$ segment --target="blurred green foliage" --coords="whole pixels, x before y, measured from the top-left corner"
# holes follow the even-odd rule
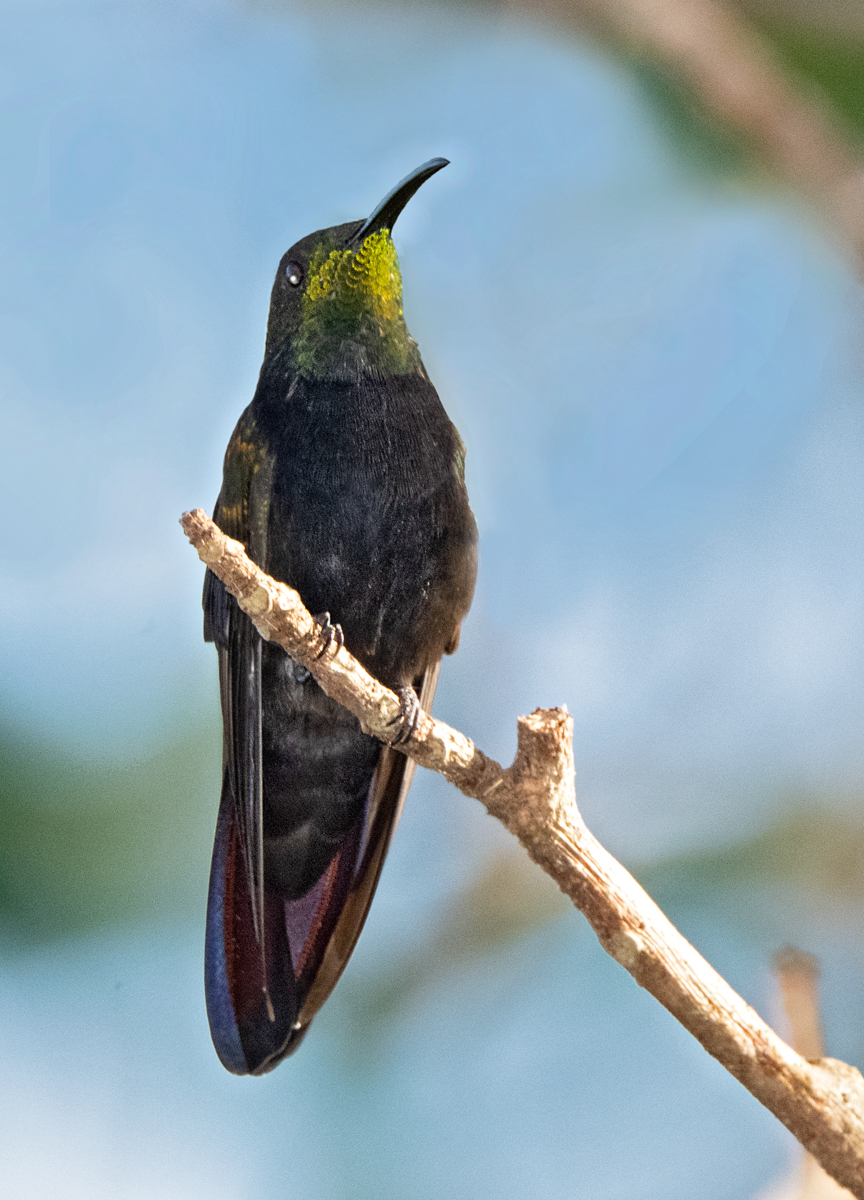
[[[513,849],[493,856],[478,872],[475,879],[452,897],[424,938],[422,934],[416,945],[368,979],[352,973],[342,991],[351,993],[342,1018],[352,1027],[347,1043],[363,1052],[393,1016],[410,1004],[412,999],[449,972],[493,953],[546,925],[551,920],[573,910],[570,902],[555,884],[515,843]]]
[[[345,1043],[360,1059],[376,1050],[377,1039],[385,1036],[391,1020],[449,973],[539,931],[551,921],[574,916],[571,905],[554,884],[515,844],[513,850],[494,856],[471,884],[454,896],[431,931],[409,950],[366,978],[353,973],[343,986],[343,1019],[351,1032]],[[728,898],[754,887],[790,884],[811,908],[864,900],[864,822],[844,812],[815,805],[791,809],[756,835],[724,847],[709,847],[633,868],[648,893],[674,918],[706,903],[733,920]],[[777,904],[784,903],[778,890]]]
[[[117,764],[84,760],[49,744],[7,733],[0,738],[0,934],[10,941],[38,941],[132,920],[161,920],[202,913],[219,782],[220,745],[215,722],[181,741],[172,742],[137,762]],[[763,831],[736,844],[683,854],[636,868],[641,882],[661,902],[692,902],[744,884],[790,883],[811,895],[814,903],[864,899],[864,824],[844,810],[827,809],[814,803],[791,808]],[[468,887],[454,896],[427,937],[378,977],[361,983],[363,1022],[375,1023],[402,1006],[431,980],[530,934],[569,911],[569,905],[551,881],[515,847],[490,859]]]
[[[790,72],[791,77],[827,100],[853,137],[864,130],[864,39],[854,33],[843,35],[835,30],[825,30],[748,11],[747,17],[768,44],[779,63]],[[720,123],[674,79],[653,64],[642,59],[632,59],[629,64],[639,84],[646,102],[673,142],[684,165],[692,171],[713,176],[757,176],[763,173],[752,157],[744,140]],[[621,48],[614,43],[606,43],[610,52],[620,58]]]
[[[752,177],[759,170],[741,137],[720,123],[675,80],[657,66],[643,59],[630,59],[628,64],[637,82],[644,100],[653,117],[664,130],[677,151],[679,165],[692,174],[709,176],[716,182],[717,176]],[[610,49],[620,57],[620,48],[613,45]]]
[[[816,85],[856,132],[864,131],[864,39],[853,31],[843,34],[835,30],[822,30],[814,26],[804,26],[750,13],[751,19],[772,47],[779,61],[799,77]]]
[[[119,764],[83,760],[73,754],[21,735],[5,733],[0,738],[0,933],[10,941],[37,941],[132,919],[164,918],[203,909],[210,850],[219,786],[220,743],[217,729],[211,725],[136,762]]]
[[[693,899],[709,890],[747,884],[794,884],[799,891],[808,891],[814,903],[864,899],[864,823],[847,812],[827,809],[815,802],[811,805],[792,808],[760,833],[738,843],[685,854],[651,866],[639,874],[648,891],[654,885],[665,890],[669,886]]]

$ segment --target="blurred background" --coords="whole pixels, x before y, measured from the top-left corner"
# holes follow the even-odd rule
[[[262,1081],[228,1077],[210,1046],[202,991],[203,911],[221,768],[215,653],[200,640],[201,565],[178,529],[181,510],[214,503],[226,441],[257,380],[273,271],[286,247],[310,230],[363,216],[407,171],[434,154],[453,161],[407,208],[396,229],[409,327],[468,449],[468,482],[481,534],[480,584],[457,657],[445,663],[435,711],[504,762],[513,757],[517,713],[566,702],[574,716],[579,799],[588,823],[719,971],[782,1032],[770,955],[790,940],[820,957],[828,1053],[864,1066],[864,738],[864,298],[859,275],[864,209],[858,148],[864,122],[864,17],[857,1],[752,0],[744,11],[699,0],[549,0],[519,4],[225,0],[0,1],[0,49],[0,463],[2,660],[0,710],[0,1195],[16,1200],[364,1199],[748,1200],[790,1171],[797,1151],[787,1133],[600,949],[589,928],[478,806],[428,774],[418,775],[365,932],[343,981],[298,1055]]]

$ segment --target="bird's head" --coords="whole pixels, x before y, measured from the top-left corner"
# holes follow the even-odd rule
[[[423,164],[398,184],[365,221],[357,221],[313,233],[292,246],[281,260],[272,291],[264,360],[287,374],[298,373],[306,377],[351,380],[365,374],[384,376],[408,374],[420,367],[420,354],[406,327],[402,310],[402,281],[396,252],[390,235],[394,222],[408,201],[426,180],[448,163],[440,157]]]

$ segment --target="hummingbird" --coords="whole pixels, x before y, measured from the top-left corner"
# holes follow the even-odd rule
[[[241,416],[226,449],[222,484],[212,519],[267,573],[297,590],[329,641],[336,639],[401,700],[395,744],[408,740],[421,711],[431,708],[442,655],[454,653],[473,594],[477,565],[477,533],[464,482],[465,447],[431,383],[403,315],[401,273],[390,231],[407,202],[448,160],[436,157],[407,175],[366,218],[315,232],[295,243],[282,258],[273,284],[262,367],[252,402]],[[264,640],[215,575],[207,571],[204,588],[204,637],[217,647],[223,728],[223,778],[209,886],[205,951],[205,994],[212,1039],[221,1063],[234,1074],[263,1075],[296,1050],[344,969],[363,926],[415,767],[404,753],[365,734],[354,716],[326,696],[309,672],[277,645]]]

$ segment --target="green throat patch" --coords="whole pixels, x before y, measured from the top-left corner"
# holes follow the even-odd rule
[[[309,265],[308,280],[302,302],[302,324],[296,347],[296,362],[299,372],[307,377],[349,379],[364,371],[382,375],[406,374],[415,370],[420,361],[416,344],[409,335],[402,312],[402,282],[397,256],[389,231],[385,229],[366,238],[356,251],[348,249],[331,249],[323,244],[317,246]]]

